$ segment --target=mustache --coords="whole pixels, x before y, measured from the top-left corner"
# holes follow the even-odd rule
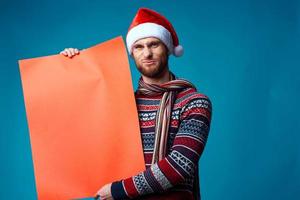
[[[157,61],[155,59],[142,59],[141,62],[150,62]]]

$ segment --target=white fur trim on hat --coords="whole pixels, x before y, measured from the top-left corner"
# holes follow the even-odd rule
[[[164,27],[155,23],[143,23],[141,24],[136,26],[129,30],[129,31],[126,37],[126,41],[128,50],[132,55],[132,46],[137,40],[148,37],[154,37],[160,39],[167,47],[169,51],[169,54],[172,54],[174,49],[172,37],[169,31]]]

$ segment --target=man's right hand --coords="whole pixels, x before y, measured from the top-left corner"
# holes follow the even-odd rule
[[[65,48],[64,50],[59,53],[65,56],[71,58],[74,56],[79,54],[81,52],[76,48]]]

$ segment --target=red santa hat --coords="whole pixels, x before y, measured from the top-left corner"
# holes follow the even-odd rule
[[[135,42],[140,39],[148,37],[154,37],[159,39],[165,44],[169,51],[169,54],[174,54],[177,58],[183,54],[183,46],[179,45],[179,41],[175,30],[172,25],[165,17],[158,13],[154,11],[147,8],[140,8],[137,13],[132,22],[127,33],[126,40],[128,50],[132,55],[132,47]]]

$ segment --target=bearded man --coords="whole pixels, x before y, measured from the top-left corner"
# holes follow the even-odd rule
[[[171,23],[163,16],[155,11],[145,8],[140,8],[133,20],[129,28],[126,38],[126,42],[129,53],[134,60],[137,68],[141,74],[137,91],[135,92],[135,96],[138,112],[146,170],[139,173],[131,177],[124,177],[124,179],[109,183],[102,187],[97,193],[101,199],[148,199],[193,200],[200,199],[199,174],[199,170],[198,162],[206,144],[210,127],[212,112],[212,105],[208,96],[198,92],[193,84],[186,80],[178,78],[170,71],[168,62],[169,56],[173,54],[178,57],[183,54],[183,48],[179,43],[178,37]],[[79,50],[74,48],[68,48],[60,53],[66,56],[71,57],[79,54]]]

